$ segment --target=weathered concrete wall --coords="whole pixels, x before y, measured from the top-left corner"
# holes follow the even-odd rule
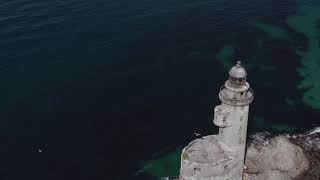
[[[213,135],[200,138],[193,141],[187,146],[183,150],[181,156],[181,163],[180,176],[181,180],[239,180],[241,177],[243,168],[241,162],[238,155],[233,152],[229,152],[224,149],[219,145],[218,140],[218,136]]]
[[[224,127],[220,127],[219,130],[219,136],[220,142],[233,148],[239,149],[238,148],[242,149],[245,147],[246,141],[247,129],[248,119],[249,105],[240,107],[232,106],[225,104],[221,103],[220,107],[226,110],[223,110],[229,113],[228,118],[226,118],[227,124],[230,126]]]

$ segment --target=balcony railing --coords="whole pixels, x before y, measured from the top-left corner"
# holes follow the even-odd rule
[[[228,89],[224,86],[223,86],[220,88],[219,97],[221,100],[222,101],[227,104],[237,106],[242,106],[247,105],[251,103],[254,97],[254,95],[252,89],[250,88],[247,90],[243,92],[238,92],[232,91]],[[225,92],[231,92],[233,95],[233,97],[231,97]]]

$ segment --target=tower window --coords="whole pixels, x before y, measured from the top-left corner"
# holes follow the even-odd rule
[[[229,79],[231,86],[235,87],[242,86],[246,81],[246,79],[244,78],[237,78],[230,76],[229,75]]]

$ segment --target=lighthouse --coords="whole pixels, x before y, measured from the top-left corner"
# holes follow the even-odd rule
[[[229,79],[225,83],[220,89],[219,96],[220,101],[221,99],[221,105],[216,106],[214,109],[214,124],[219,127],[219,144],[223,147],[228,148],[232,151],[238,151],[240,158],[242,164],[244,164],[244,160],[246,141],[248,119],[249,105],[253,99],[253,93],[248,82],[246,80],[247,73],[244,67],[242,66],[239,60],[236,65],[229,70]]]
[[[228,79],[220,89],[219,94],[219,98],[222,103],[214,108],[214,116],[213,123],[219,127],[219,135],[211,135],[202,137],[193,141],[182,150],[181,158],[180,179],[183,180],[238,180],[242,179],[244,163],[246,142],[249,106],[253,99],[253,93],[247,80],[247,72],[239,60],[236,65],[231,68]]]

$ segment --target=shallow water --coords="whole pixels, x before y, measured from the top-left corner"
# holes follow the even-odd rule
[[[317,1],[287,1],[264,0],[259,2],[252,0],[238,1],[234,0],[194,1],[186,0],[174,2],[168,0],[158,1],[145,0],[133,1],[124,0],[62,1],[7,0],[0,3],[0,81],[2,85],[0,89],[1,108],[0,135],[1,162],[0,179],[85,179],[132,179],[143,162],[160,156],[194,139],[194,131],[203,134],[214,133],[216,129],[211,122],[213,106],[219,103],[217,96],[218,89],[226,79],[228,68],[240,58],[248,69],[249,79],[255,93],[255,99],[251,107],[249,131],[254,132],[263,130],[284,131],[294,131],[315,126],[319,117],[318,56],[319,41],[318,30],[320,6]]]

